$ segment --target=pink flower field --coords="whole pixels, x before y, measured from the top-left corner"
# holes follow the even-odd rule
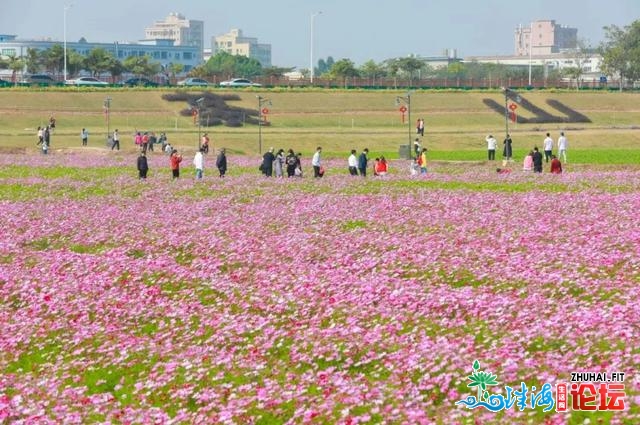
[[[465,169],[436,164],[426,178],[395,174],[383,179],[349,178],[344,161],[330,161],[326,178],[281,180],[259,177],[255,159],[229,157],[231,175],[220,180],[209,167],[202,182],[196,182],[189,167],[172,183],[166,157],[152,156],[150,178],[142,183],[136,179],[135,157],[70,154],[19,158],[0,155],[0,221],[3,231],[0,247],[0,423],[235,424],[640,424],[640,297],[640,171],[584,171],[562,175],[498,174],[490,168]],[[504,388],[570,382],[572,371],[625,372],[625,410],[620,412],[543,412],[542,408],[512,408],[496,413],[483,409],[470,410],[455,402],[477,393],[468,383],[475,359],[500,382],[486,390],[504,395]]]

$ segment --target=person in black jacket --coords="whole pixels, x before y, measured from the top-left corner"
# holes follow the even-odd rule
[[[139,172],[139,178],[142,179],[146,179],[148,170],[149,169],[148,164],[148,162],[146,156],[144,152],[141,152],[137,160],[137,168]]]
[[[224,148],[221,148],[217,157],[216,162],[216,166],[218,169],[221,178],[225,176],[227,169],[227,162],[225,150]]]
[[[267,176],[267,177],[271,177],[273,173],[273,163],[275,160],[274,149],[275,148],[271,147],[268,152],[263,155],[262,170],[263,174]]]
[[[543,165],[542,164],[543,158],[541,153],[539,152],[538,147],[534,147],[533,158],[533,164],[534,172],[538,173],[542,173],[542,169]]]
[[[366,147],[359,156],[358,161],[358,167],[360,174],[362,177],[366,177],[366,172],[368,160],[367,156],[369,152],[369,151]]]

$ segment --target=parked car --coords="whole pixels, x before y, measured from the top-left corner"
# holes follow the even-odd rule
[[[133,87],[137,86],[150,87],[155,87],[159,86],[159,84],[147,78],[143,77],[134,77],[118,82],[117,84],[122,86]]]
[[[78,86],[86,86],[103,87],[108,86],[108,83],[104,82],[92,77],[80,77],[73,80],[68,80],[64,83],[67,85]]]
[[[8,87],[14,85],[11,82],[1,79],[0,80],[0,87]]]
[[[178,87],[179,86],[209,86],[209,84],[206,80],[199,78],[188,78],[177,82]]]
[[[24,77],[22,81],[20,81],[20,85],[48,86],[53,85],[62,85],[60,83],[49,75],[45,74],[33,74]]]
[[[247,79],[239,78],[235,78],[237,79],[232,79],[227,81],[223,81],[218,84],[222,87],[259,87],[262,85],[258,83],[255,83]]]

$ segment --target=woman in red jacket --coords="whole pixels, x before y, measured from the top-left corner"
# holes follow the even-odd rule
[[[174,149],[171,154],[170,159],[170,169],[171,167],[173,179],[179,178],[180,163],[182,160],[182,156],[178,154],[178,151]]]

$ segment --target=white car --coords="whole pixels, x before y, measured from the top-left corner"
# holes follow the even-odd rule
[[[78,86],[90,86],[101,87],[108,86],[108,83],[104,82],[92,77],[80,77],[73,80],[68,80],[64,83],[67,85]]]
[[[209,84],[206,80],[199,78],[188,78],[177,82],[178,87],[179,86],[200,86],[204,87],[209,86]]]
[[[237,79],[232,79],[227,81],[223,81],[218,84],[222,87],[259,87],[262,85],[258,83],[255,83],[247,79],[239,78],[235,78]]]

